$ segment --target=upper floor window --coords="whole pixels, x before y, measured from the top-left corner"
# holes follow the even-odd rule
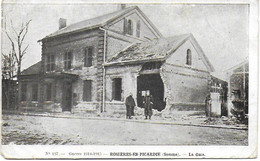
[[[123,30],[124,34],[133,35],[133,24],[132,20],[128,19],[130,20],[124,19],[124,26]]]
[[[56,70],[55,69],[55,56],[53,55],[49,55],[47,56],[46,65],[46,70],[47,72],[52,71]]]
[[[192,59],[191,50],[189,48],[187,51],[186,59],[186,63],[187,65],[191,65],[192,63]]]
[[[89,47],[85,49],[85,54],[84,65],[85,67],[89,67],[93,65],[93,47]]]
[[[128,27],[127,25],[128,33],[129,35],[133,35],[133,25],[132,20],[129,19],[128,22]]]
[[[72,59],[72,53],[71,52],[67,52],[66,54],[65,52],[64,59],[64,69],[67,70],[71,69]]]
[[[140,21],[137,21],[136,28],[136,36],[139,37],[140,37]]]

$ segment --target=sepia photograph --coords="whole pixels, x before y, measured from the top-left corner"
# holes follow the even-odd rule
[[[243,3],[155,3],[149,2],[137,3],[97,3],[79,0],[74,2],[70,1],[12,1],[2,0],[1,43],[2,95],[1,136],[1,153],[5,159],[44,158],[162,158],[256,158],[257,143],[249,142],[257,139],[257,81],[257,47],[250,44],[258,42],[252,25],[256,20],[250,21],[253,12],[252,7],[254,1]],[[223,153],[223,149],[230,150],[230,154]]]

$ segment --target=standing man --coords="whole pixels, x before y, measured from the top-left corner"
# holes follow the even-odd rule
[[[133,117],[131,117],[133,114],[134,113],[133,110],[136,105],[134,100],[132,96],[132,93],[130,93],[130,94],[126,99],[125,103],[126,107],[126,117],[127,119],[131,119]]]
[[[150,95],[148,91],[147,93],[148,93],[146,96],[145,94],[144,100],[144,104],[145,112],[144,110],[145,115],[145,119],[147,119],[148,116],[150,120],[151,119],[152,113],[152,107],[153,103],[152,99],[152,95]]]

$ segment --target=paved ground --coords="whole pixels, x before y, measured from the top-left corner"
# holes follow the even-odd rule
[[[35,145],[50,145],[54,144],[63,145],[86,145],[90,144],[101,145],[105,144],[108,145],[248,145],[248,131],[246,130],[228,129],[218,128],[172,125],[146,123],[131,121],[97,120],[89,119],[59,118],[35,116],[9,115],[3,115],[2,144]]]

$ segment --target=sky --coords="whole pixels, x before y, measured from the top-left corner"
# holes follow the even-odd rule
[[[248,55],[248,48],[249,42],[248,35],[249,25],[248,27],[249,16],[248,18],[249,10],[248,5],[213,4],[194,5],[196,4],[171,4],[127,4],[127,6],[137,5],[165,37],[173,36],[188,33],[192,33],[202,48],[209,60],[217,71],[223,71],[243,61]],[[67,25],[108,13],[118,10],[118,4],[100,4],[78,3],[63,4],[25,3],[4,3],[2,6],[2,33],[1,40],[3,53],[8,53],[10,50],[10,43],[3,31],[6,31],[12,34],[11,20],[15,29],[18,29],[21,24],[29,20],[32,20],[29,27],[29,31],[24,44],[30,44],[22,63],[22,70],[40,61],[41,57],[41,45],[37,41],[50,34],[58,30],[58,22],[59,18],[63,18],[67,19]]]

